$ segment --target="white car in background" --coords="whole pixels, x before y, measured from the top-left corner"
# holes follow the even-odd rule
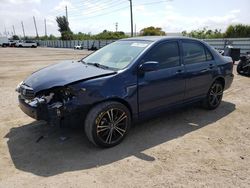
[[[83,45],[76,45],[75,44],[74,49],[77,49],[82,50],[84,48]]]
[[[37,43],[36,42],[27,40],[28,41],[21,41],[17,42],[15,46],[18,47],[27,47],[36,48],[37,47]]]

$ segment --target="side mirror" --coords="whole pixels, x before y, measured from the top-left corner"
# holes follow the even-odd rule
[[[157,70],[159,66],[159,63],[155,61],[149,61],[147,62],[146,62],[140,65],[139,67],[139,71],[144,72],[148,72]]]

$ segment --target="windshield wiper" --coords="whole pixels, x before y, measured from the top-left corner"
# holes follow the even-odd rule
[[[103,65],[102,65],[98,63],[85,63],[88,65],[92,65],[99,68],[106,69],[110,69],[110,67]]]
[[[78,60],[78,62],[83,62],[81,63],[87,64],[83,59],[79,59],[81,60]]]

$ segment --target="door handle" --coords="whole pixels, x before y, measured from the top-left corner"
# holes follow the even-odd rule
[[[179,74],[183,72],[184,71],[180,69],[176,71],[176,74]]]
[[[203,69],[199,72],[203,73],[207,72],[209,69]]]
[[[209,69],[213,69],[214,67],[214,65],[213,64],[209,64]]]

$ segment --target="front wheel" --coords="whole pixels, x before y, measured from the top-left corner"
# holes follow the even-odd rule
[[[203,102],[203,106],[207,109],[212,110],[217,108],[220,104],[222,100],[223,94],[223,89],[224,91],[223,84],[219,81],[215,81],[210,88],[208,92],[206,97]]]
[[[89,112],[85,120],[85,131],[86,135],[91,142],[96,145],[102,147],[110,147],[114,146],[118,144],[124,139],[128,132],[130,128],[131,122],[131,116],[129,111],[126,106],[120,103],[112,101],[108,102],[101,103],[93,107]]]

